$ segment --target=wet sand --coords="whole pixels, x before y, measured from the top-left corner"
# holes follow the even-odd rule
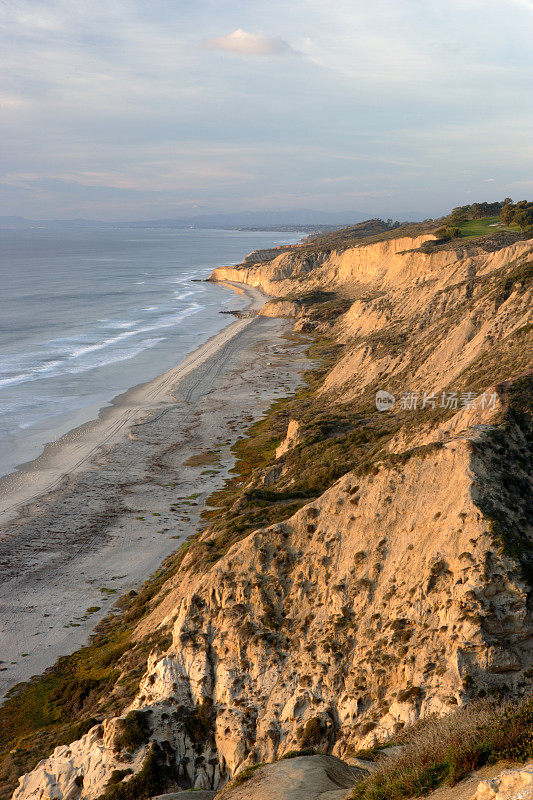
[[[288,322],[259,316],[237,319],[188,356],[181,364],[152,381],[129,390],[101,412],[99,419],[74,430],[46,448],[41,456],[0,482],[0,697],[14,684],[44,670],[62,656],[87,643],[94,625],[109,611],[117,597],[142,582],[196,529],[207,497],[223,484],[234,462],[230,449],[237,437],[268,408],[272,400],[297,386],[306,363],[301,344],[290,342]],[[235,286],[250,298],[249,310],[258,310],[267,298],[253,287]]]

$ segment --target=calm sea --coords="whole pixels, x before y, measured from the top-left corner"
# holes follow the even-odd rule
[[[96,417],[99,409],[129,387],[151,379],[180,362],[185,355],[233,320],[218,311],[242,307],[246,301],[223,286],[190,281],[206,277],[214,266],[239,262],[251,250],[299,240],[299,234],[205,230],[102,228],[57,230],[33,229],[0,231],[1,256],[0,359],[0,476],[22,463],[38,456],[44,445],[76,426]]]

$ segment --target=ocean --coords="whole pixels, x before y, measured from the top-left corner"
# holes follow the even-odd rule
[[[97,417],[99,411],[118,394],[139,383],[148,381],[179,363],[185,356],[233,320],[219,311],[242,308],[247,301],[222,285],[199,282],[217,265],[237,263],[252,250],[298,241],[300,234],[248,231],[103,227],[99,228],[1,230],[0,298],[0,476],[13,471],[15,467],[38,456],[46,443],[53,441],[72,428]]]

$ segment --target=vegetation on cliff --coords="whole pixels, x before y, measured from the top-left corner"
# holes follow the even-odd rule
[[[533,756],[533,695],[518,702],[478,701],[446,717],[440,718],[431,717],[406,730],[388,744],[401,745],[400,754],[379,760],[379,750],[358,753],[359,757],[378,757],[377,768],[371,775],[356,786],[352,796],[354,800],[400,800],[425,794],[443,783],[454,784],[485,764],[507,759],[514,761],[525,761]]]
[[[498,216],[504,207],[506,205],[512,202],[509,197],[502,201],[498,201],[490,203],[483,201],[457,207],[452,210],[446,219],[446,222],[451,225],[457,225],[469,221]]]

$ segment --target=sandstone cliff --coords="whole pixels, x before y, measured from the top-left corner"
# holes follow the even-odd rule
[[[533,618],[531,610],[531,382],[525,375],[531,367],[531,241],[521,241],[490,252],[476,247],[425,252],[420,246],[434,238],[427,234],[414,239],[404,237],[310,257],[289,250],[270,261],[216,269],[212,279],[246,282],[284,299],[281,310],[310,320],[334,347],[333,355],[292,418],[287,437],[267,466],[255,471],[231,511],[234,516],[254,491],[267,504],[276,496],[299,497],[298,509],[275,522],[222,540],[221,524],[213,523],[184,557],[178,572],[165,582],[136,628],[139,640],[155,630],[172,632],[170,646],[152,651],[133,702],[122,716],[106,719],[73,744],[62,746],[21,780],[14,799],[67,798],[127,797],[119,792],[154,763],[182,788],[219,789],[244,767],[278,759],[291,750],[309,747],[341,758],[391,736],[407,725],[431,714],[445,715],[481,694],[530,692],[533,663]],[[396,404],[391,412],[378,413],[372,401],[377,388],[392,392]],[[305,470],[326,475],[315,493],[301,486]],[[144,733],[128,745],[123,733],[136,723]],[[319,303],[305,302],[305,292],[324,291]],[[313,425],[327,408],[319,437]]]

